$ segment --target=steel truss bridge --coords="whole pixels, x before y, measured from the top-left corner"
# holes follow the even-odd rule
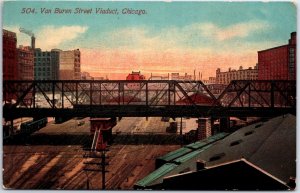
[[[237,80],[224,87],[223,91],[217,95],[212,85],[206,85],[199,81],[150,80],[127,81],[123,80],[61,80],[17,81],[3,81],[3,118],[10,120],[21,117],[30,117],[43,116],[52,117],[57,116],[80,117],[86,116],[93,117],[145,117],[150,116],[177,117],[206,117],[211,116],[216,117],[240,116],[248,117],[246,116],[266,117],[279,115],[287,113],[296,113],[296,81],[274,80]]]

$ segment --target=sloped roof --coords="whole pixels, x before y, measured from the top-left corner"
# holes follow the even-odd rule
[[[210,166],[234,160],[244,158],[283,181],[288,182],[290,176],[296,177],[296,117],[293,115],[288,114],[288,115],[276,117],[266,122],[261,122],[240,129],[222,140],[217,142],[206,151],[203,152],[198,155],[198,159],[205,160],[207,165]],[[217,159],[213,159],[215,155],[220,155],[220,154],[224,155]]]
[[[237,160],[201,170],[197,171],[180,174],[167,177],[163,180],[162,188],[166,190],[288,190],[289,188],[285,183],[244,159],[240,159],[242,160]]]
[[[211,97],[201,93],[196,93],[189,96],[194,103],[197,104],[208,105],[212,105],[215,101]],[[189,98],[184,98],[176,102],[176,104],[188,104],[192,103],[187,99]]]
[[[242,128],[222,139],[210,145],[207,149],[194,153],[192,152],[183,156],[188,157],[190,159],[185,159],[181,162],[177,163],[177,167],[167,173],[155,182],[159,182],[164,177],[181,173],[188,171],[196,171],[196,160],[204,160],[207,167],[213,166],[244,158],[258,167],[275,177],[287,183],[290,177],[296,177],[296,116],[290,114],[277,117],[264,122],[259,122]]]

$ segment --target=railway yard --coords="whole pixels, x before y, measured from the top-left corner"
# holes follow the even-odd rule
[[[75,118],[60,124],[55,124],[53,120],[48,122],[47,126],[27,137],[15,138],[4,143],[3,148],[3,187],[9,189],[64,189],[69,190],[102,189],[102,178],[101,171],[87,171],[83,169],[90,168],[100,170],[100,166],[95,164],[93,165],[85,164],[86,162],[101,163],[101,158],[87,158],[87,148],[90,148],[93,136],[90,133],[90,125],[89,118],[77,119]],[[151,117],[146,120],[146,118],[122,118],[113,129],[113,143],[110,145],[106,154],[106,161],[108,164],[106,167],[106,189],[111,190],[118,190],[116,189],[128,190],[133,189],[133,185],[155,169],[155,159],[163,155],[180,147],[178,135],[166,133],[166,129],[169,125],[169,122],[162,122],[160,118]]]

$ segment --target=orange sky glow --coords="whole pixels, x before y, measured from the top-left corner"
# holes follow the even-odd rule
[[[241,64],[244,68],[253,67],[257,62],[257,52],[249,53],[237,53],[239,54],[229,53],[200,52],[194,51],[186,52],[178,50],[161,52],[157,52],[151,51],[147,52],[124,50],[118,49],[116,50],[81,50],[81,56],[82,60],[81,70],[89,72],[91,76],[97,77],[101,76],[105,78],[106,76],[110,79],[125,79],[128,74],[132,71],[139,71],[147,77],[145,78],[149,78],[151,73],[154,75],[166,75],[169,73],[178,72],[183,75],[185,73],[192,75],[194,74],[194,70],[196,70],[196,78],[197,80],[200,71],[203,79],[208,79],[208,77],[215,76],[216,68],[221,68],[221,71],[227,71],[230,66],[233,69],[238,69]]]

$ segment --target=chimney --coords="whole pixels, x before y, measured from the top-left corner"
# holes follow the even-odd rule
[[[205,169],[206,163],[204,160],[197,160],[196,165],[196,167],[197,171]]]
[[[31,38],[31,47],[33,51],[35,48],[35,37],[33,35]]]

